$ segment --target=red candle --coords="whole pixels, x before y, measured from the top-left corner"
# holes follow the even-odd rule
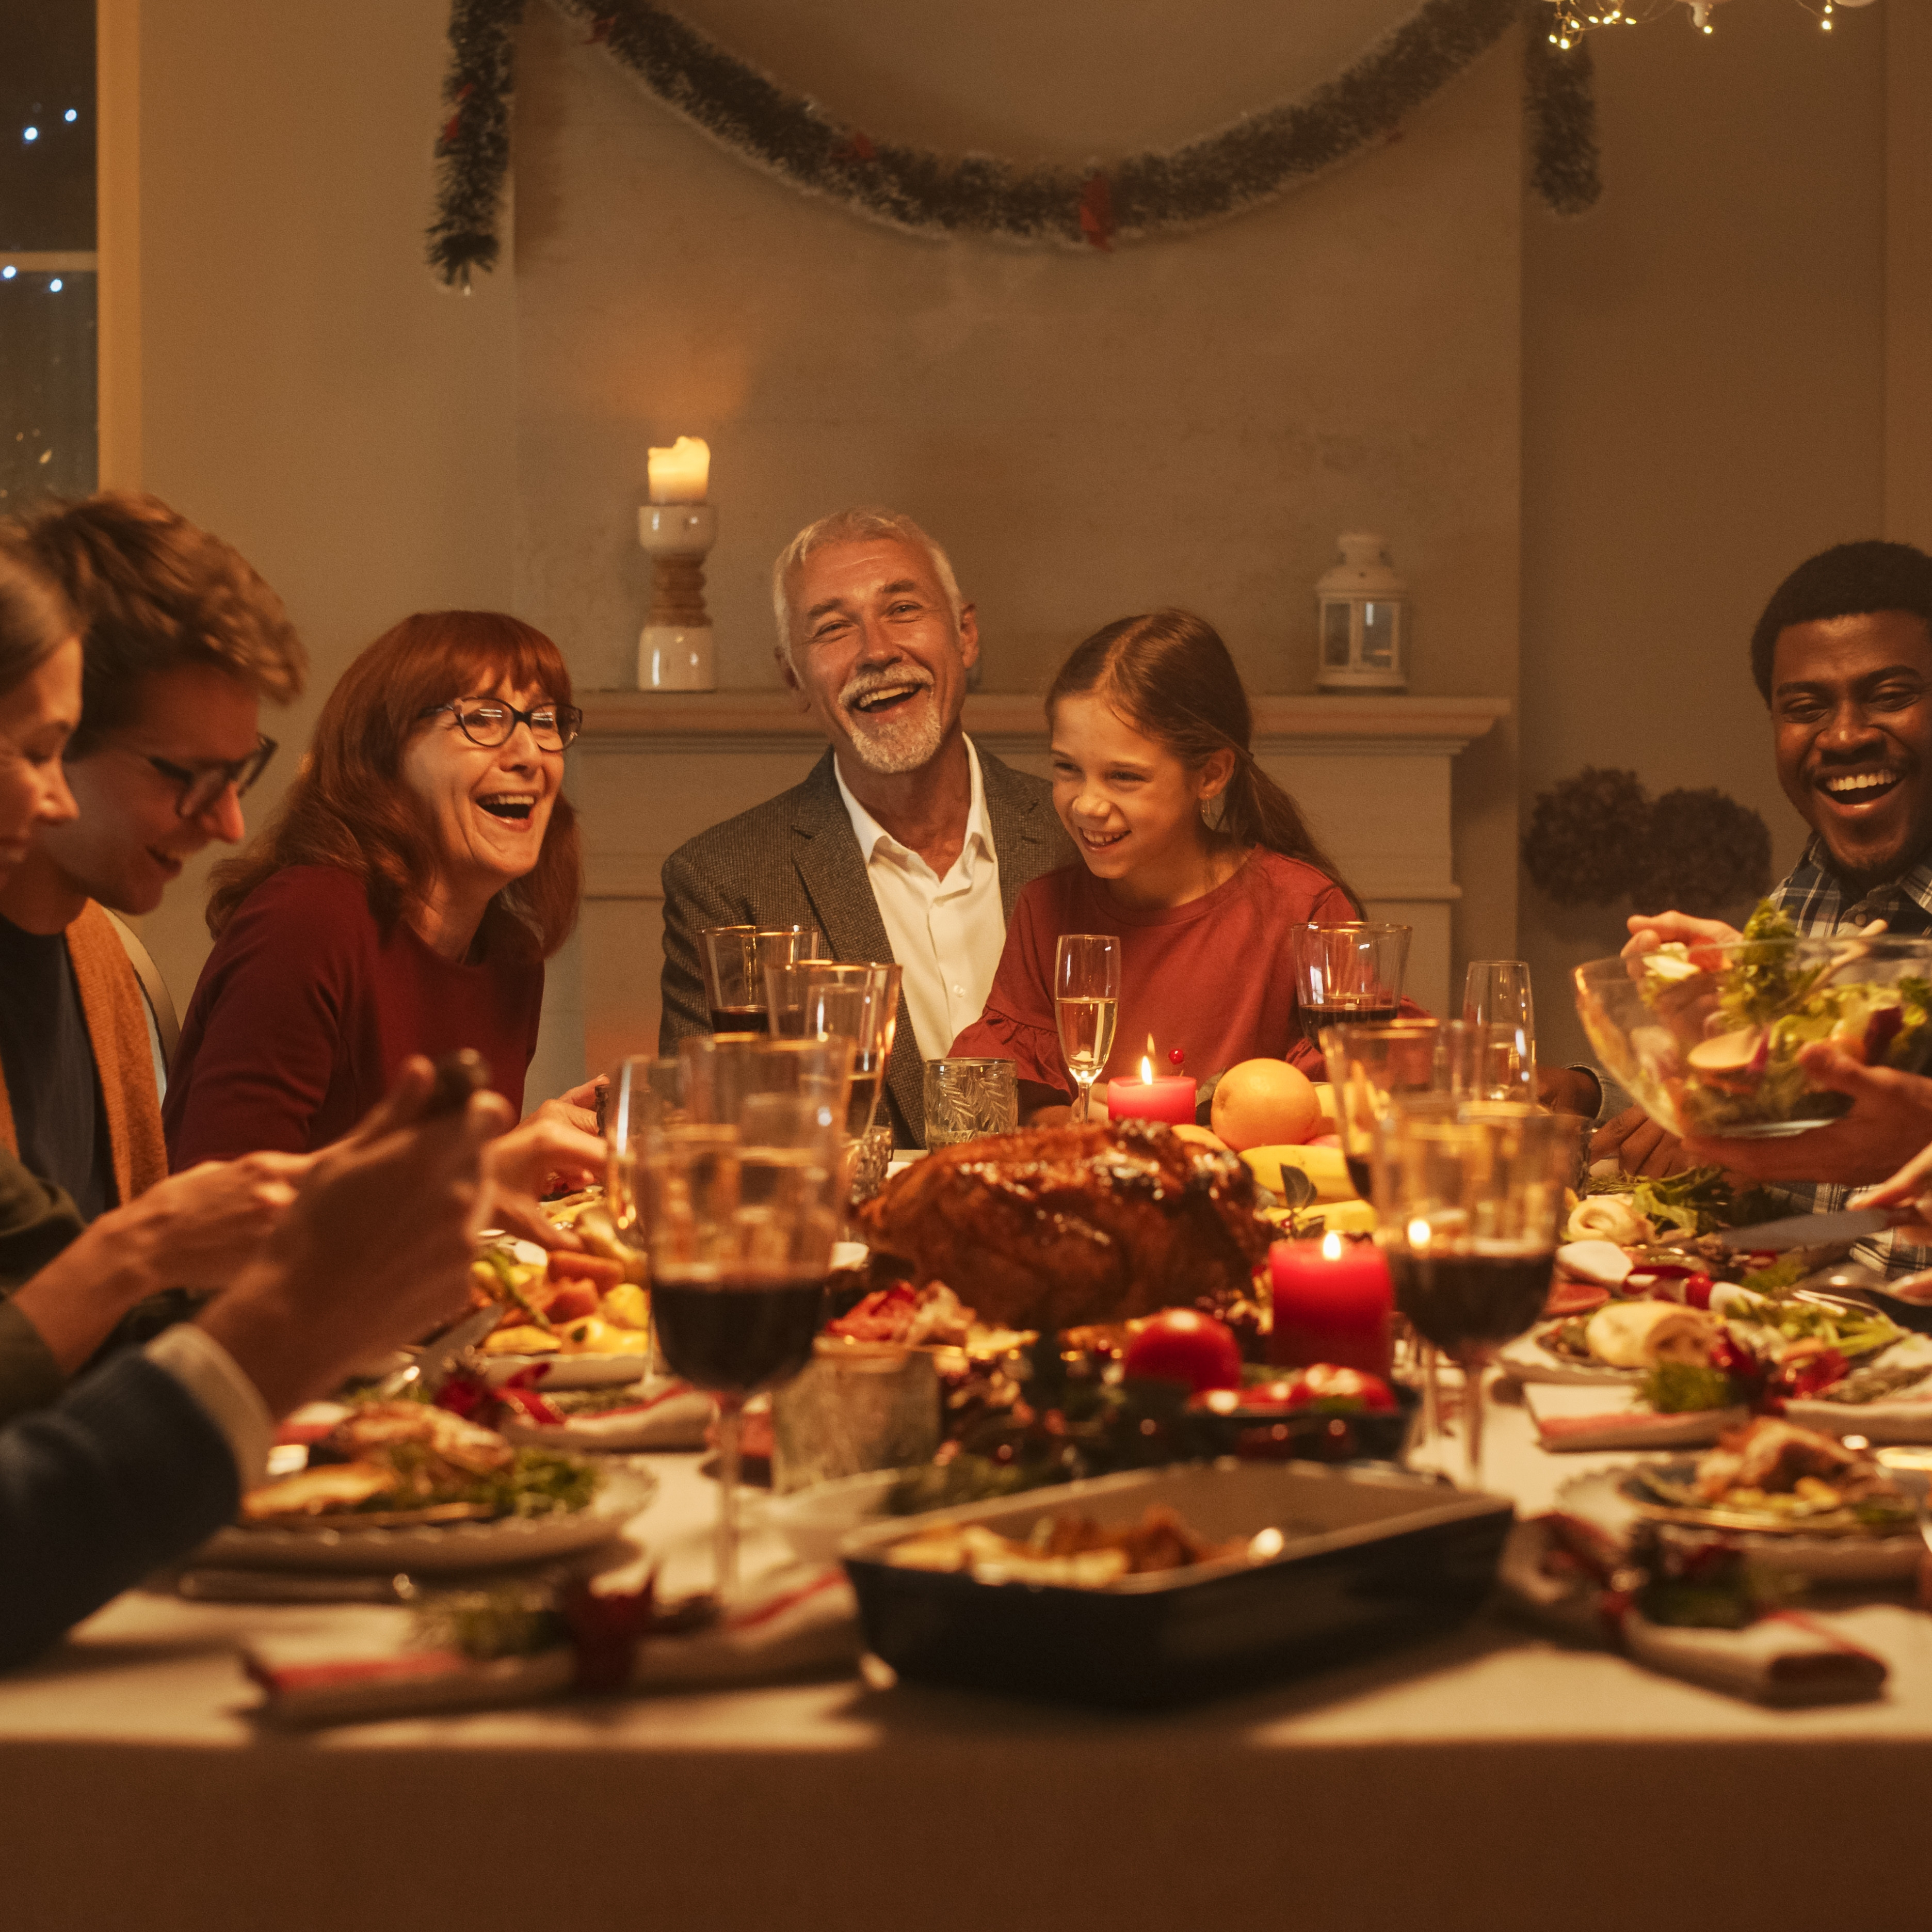
[[[1324,1361],[1388,1377],[1392,1367],[1392,1287],[1387,1265],[1372,1242],[1350,1243],[1332,1232],[1316,1240],[1276,1242],[1268,1253],[1274,1307],[1269,1359],[1277,1366],[1304,1366]]]
[[[1178,1124],[1194,1123],[1196,1109],[1196,1084],[1191,1077],[1183,1075],[1133,1080],[1118,1078],[1108,1082],[1106,1102],[1110,1118],[1132,1118]]]

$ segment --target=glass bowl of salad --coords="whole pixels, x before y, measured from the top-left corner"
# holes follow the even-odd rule
[[[1579,1012],[1600,1061],[1661,1125],[1676,1134],[1757,1138],[1796,1134],[1828,1124],[1849,1110],[1849,1096],[1814,1088],[1798,1057],[1808,1045],[1824,1041],[1861,1062],[1921,1073],[1932,1060],[1932,940],[1878,936],[1801,936],[1787,916],[1766,903],[1754,913],[1738,940],[1720,944],[1668,944],[1645,956],[1596,960],[1575,969]]]

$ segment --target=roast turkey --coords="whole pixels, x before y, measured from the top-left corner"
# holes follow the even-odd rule
[[[1031,1130],[935,1150],[896,1178],[858,1212],[864,1235],[875,1250],[905,1262],[919,1281],[943,1280],[987,1323],[1050,1330],[1119,1321],[1208,1297],[1244,1294],[1271,1234],[1257,1216],[1256,1182],[1239,1156],[1189,1143],[1161,1124],[1127,1121]]]

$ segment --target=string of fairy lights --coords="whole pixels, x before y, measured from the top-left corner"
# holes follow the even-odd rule
[[[1637,26],[1665,16],[1681,6],[1687,10],[1694,29],[1708,36],[1715,31],[1711,16],[1723,0],[1649,0],[1649,4],[1589,5],[1587,0],[1550,0],[1553,14],[1548,38],[1551,44],[1566,51],[1578,44],[1588,32],[1618,26]],[[1810,4],[1810,0],[1793,1],[1817,18],[1821,32],[1831,32],[1837,11],[1872,4],[1872,0],[1822,0],[1820,5]]]

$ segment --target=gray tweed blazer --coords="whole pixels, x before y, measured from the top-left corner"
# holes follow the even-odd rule
[[[663,866],[664,950],[660,1052],[686,1035],[709,1031],[709,1014],[697,949],[698,934],[707,927],[736,923],[787,925],[810,920],[823,932],[833,957],[844,961],[886,960],[893,956],[857,841],[838,788],[830,748],[806,778],[795,788],[696,836],[670,854]],[[1019,891],[1034,878],[1076,862],[1076,855],[1053,809],[1047,782],[1015,770],[976,746],[998,868],[1004,916],[1010,923]],[[896,1145],[923,1146],[923,1064],[904,999],[886,1084]]]

